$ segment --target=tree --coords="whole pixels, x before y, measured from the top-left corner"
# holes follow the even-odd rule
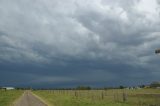
[[[120,84],[119,89],[124,89],[125,87],[121,85]]]
[[[155,52],[157,54],[159,54],[160,53],[160,49],[156,49]]]
[[[160,82],[152,82],[150,85],[151,89],[152,88],[160,87]]]
[[[80,90],[91,90],[91,87],[87,86],[79,86],[75,89]]]

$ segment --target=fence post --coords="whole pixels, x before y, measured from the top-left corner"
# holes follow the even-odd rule
[[[77,99],[78,95],[77,91],[75,91],[75,92],[75,96]]]
[[[102,91],[101,95],[102,101],[104,99],[104,95]]]
[[[126,102],[127,100],[127,95],[124,91],[123,93],[123,102]]]

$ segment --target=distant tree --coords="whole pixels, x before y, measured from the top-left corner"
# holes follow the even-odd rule
[[[155,52],[157,54],[159,54],[160,53],[160,49],[156,49]]]
[[[152,82],[150,85],[151,89],[152,88],[160,87],[160,82]]]
[[[78,90],[91,90],[91,87],[87,86],[79,86],[75,89]]]
[[[120,84],[119,89],[124,89],[125,87],[121,85]]]
[[[145,85],[141,85],[138,87],[142,88],[145,88]]]
[[[103,88],[104,90],[115,89],[119,89],[119,87],[107,87]]]

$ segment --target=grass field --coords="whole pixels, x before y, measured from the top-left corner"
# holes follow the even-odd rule
[[[0,90],[0,106],[10,106],[16,99],[22,95],[23,91],[17,90],[7,90],[9,91]]]
[[[34,91],[34,93],[41,97],[44,100],[51,106],[160,106],[160,90],[158,89],[139,89],[135,90],[42,90]]]

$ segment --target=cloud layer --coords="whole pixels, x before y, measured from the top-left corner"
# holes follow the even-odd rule
[[[12,79],[23,80],[28,80],[29,84],[37,83],[37,81],[44,83],[48,82],[50,84],[59,82],[64,84],[73,85],[77,83],[84,84],[99,85],[103,85],[107,83],[110,85],[112,81],[116,83],[129,84],[146,83],[154,80],[158,80],[160,74],[158,70],[159,66],[160,56],[154,54],[154,50],[160,47],[160,0],[119,0],[115,1],[107,0],[66,0],[68,1],[60,0],[26,0],[20,1],[16,0],[12,1],[8,0],[1,0],[0,3],[0,69],[1,73],[0,78],[2,76],[0,84],[9,77]],[[19,78],[20,79],[15,78],[16,74],[27,77]],[[129,79],[127,83],[124,78],[124,77]],[[11,81],[6,81],[7,84],[11,84]],[[27,70],[25,67],[31,67]],[[16,67],[13,69],[8,67]]]

